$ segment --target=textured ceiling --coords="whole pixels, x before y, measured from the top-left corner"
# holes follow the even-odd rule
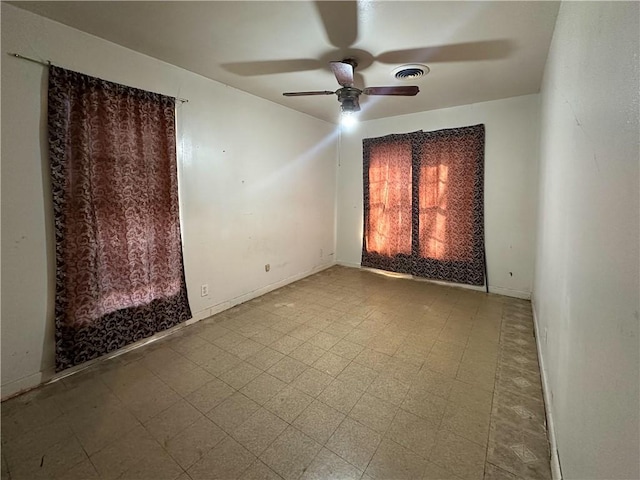
[[[375,119],[538,92],[558,10],[558,2],[508,2],[350,1],[310,2],[305,1],[117,2],[88,1],[84,2],[49,2],[10,2],[14,5],[288,107],[331,122],[339,120],[339,104],[333,96],[283,97],[281,92],[304,90],[336,90],[339,86],[329,68],[328,61],[353,57],[359,62],[355,87],[414,84],[421,88],[416,97],[361,96],[361,119]],[[408,82],[396,80],[391,72],[404,63],[421,63],[430,66],[431,72],[420,79]]]

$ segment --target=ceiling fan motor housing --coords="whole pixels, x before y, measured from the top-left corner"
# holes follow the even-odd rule
[[[337,91],[338,100],[341,104],[341,108],[342,112],[355,112],[360,111],[359,96],[362,92],[362,91],[354,87],[343,87]]]

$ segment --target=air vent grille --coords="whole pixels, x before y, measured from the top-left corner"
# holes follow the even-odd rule
[[[429,73],[429,68],[425,65],[413,64],[415,65],[404,65],[394,69],[393,74],[395,79],[402,80],[414,80],[420,78]]]

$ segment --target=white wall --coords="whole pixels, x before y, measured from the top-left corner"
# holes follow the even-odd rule
[[[640,4],[612,2],[566,2],[561,6],[546,67],[541,97],[541,145],[539,221],[534,299],[541,351],[562,472],[566,479],[607,478],[640,479],[639,330],[639,217],[639,70]]]
[[[486,130],[485,167],[485,233],[490,291],[516,297],[529,298],[531,292],[533,277],[536,205],[539,109],[538,94],[518,97],[383,119],[364,122],[352,130],[342,132],[338,176],[338,220],[337,262],[352,265],[360,265],[361,257],[363,222],[363,204],[362,139],[419,130],[429,131],[484,123]],[[428,78],[419,94],[428,95]],[[379,101],[395,101],[392,99],[375,99]]]
[[[7,56],[4,52],[16,52],[36,58],[49,59],[61,66],[120,83],[190,99],[178,109],[178,134],[181,208],[186,275],[191,307],[195,318],[203,318],[216,311],[303,276],[334,262],[335,225],[336,139],[333,125],[247,94],[173,66],[2,3],[2,391],[3,396],[38,383],[43,373],[49,376],[53,363],[53,309],[54,267],[51,206],[46,148],[46,69],[39,65]],[[200,284],[209,283],[210,297],[200,297]],[[268,274],[263,267],[268,263],[272,266]]]

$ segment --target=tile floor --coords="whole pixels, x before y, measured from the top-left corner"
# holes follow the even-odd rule
[[[545,417],[529,301],[394,278],[346,267],[334,267],[179,331],[169,337],[3,403],[2,408],[2,479],[237,479],[378,479],[480,479],[550,478]]]

